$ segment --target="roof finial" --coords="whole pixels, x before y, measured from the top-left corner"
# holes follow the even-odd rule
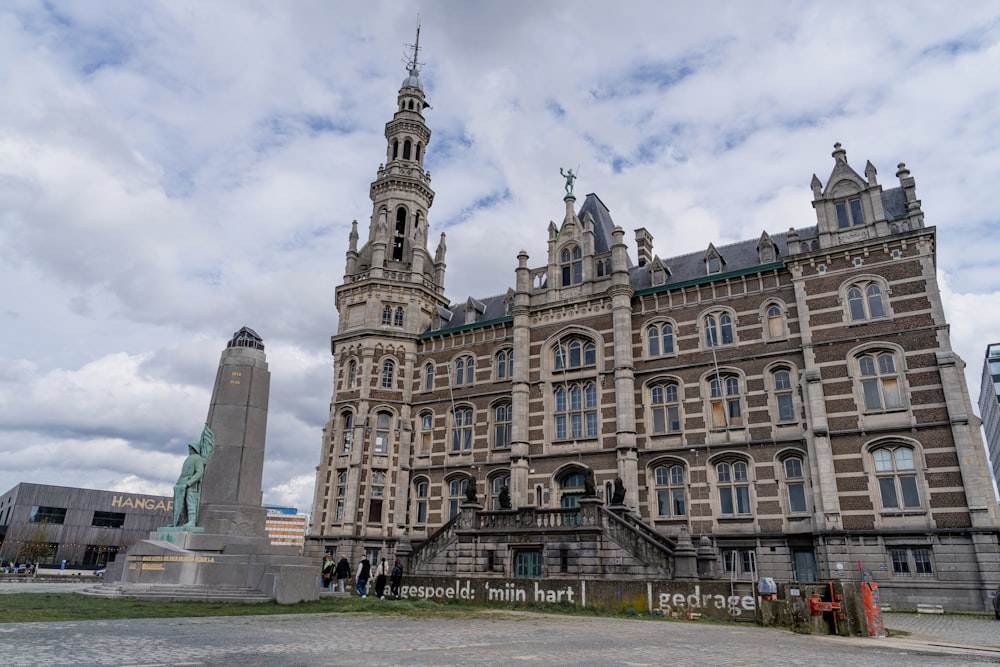
[[[412,56],[406,61],[408,69],[411,74],[418,74],[419,72],[418,68],[424,64],[424,63],[419,62],[418,58],[419,54],[419,43],[420,29],[419,14],[418,16],[418,23],[416,33],[416,39],[414,44],[406,46],[412,47]]]

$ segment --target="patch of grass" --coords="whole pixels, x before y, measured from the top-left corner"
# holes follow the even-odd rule
[[[0,617],[0,623],[9,623],[164,618],[329,613],[369,613],[374,614],[450,618],[488,617],[488,610],[464,605],[446,605],[424,600],[388,600],[349,598],[328,598],[288,605],[271,602],[253,604],[224,602],[164,601],[147,601],[130,598],[112,599],[88,597],[77,593],[15,593],[0,595],[0,605],[4,612]]]

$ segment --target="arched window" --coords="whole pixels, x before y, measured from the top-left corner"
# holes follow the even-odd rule
[[[672,325],[667,323],[649,325],[646,330],[647,336],[647,349],[649,357],[672,354],[674,353],[674,335]]]
[[[466,492],[469,482],[468,478],[456,478],[449,481],[449,519],[453,518],[458,515],[461,504],[465,498]]]
[[[399,144],[398,140],[394,140],[392,146],[392,159],[397,159],[399,151]]]
[[[775,304],[770,304],[766,310],[766,331],[768,339],[775,339],[782,338],[786,336],[784,319],[781,308]]]
[[[402,207],[397,209],[394,233],[392,241],[392,259],[395,261],[402,261],[405,242],[406,230],[406,221],[407,211]]]
[[[509,493],[510,480],[509,475],[498,475],[490,479],[490,489],[491,491],[490,506],[493,511],[502,509],[500,505],[500,497],[502,490],[506,487]]]
[[[710,387],[712,422],[712,428],[734,428],[743,426],[740,379],[734,375],[721,374],[710,379]]]
[[[788,501],[788,512],[793,513],[804,513],[808,511],[805,488],[805,481],[803,461],[800,457],[794,456],[786,459],[782,462]]]
[[[421,158],[421,149],[422,147],[420,143],[417,143],[415,147],[415,160],[419,162]]]
[[[392,389],[394,385],[394,375],[395,365],[392,360],[387,360],[383,363],[381,377],[381,388],[386,389]]]
[[[593,341],[576,338],[569,338],[558,343],[554,349],[554,370],[561,370],[573,369],[596,365],[596,346]]]
[[[497,354],[496,361],[496,369],[497,379],[512,379],[513,369],[514,354],[513,350],[502,350]]]
[[[432,447],[433,425],[433,414],[428,411],[420,413],[420,431],[418,443],[418,455],[427,455],[431,453]]]
[[[564,287],[581,283],[583,276],[582,249],[576,245],[572,245],[563,249],[560,254],[561,284]]]
[[[555,391],[555,439],[560,440],[597,437],[598,433],[597,404],[597,392],[595,382],[558,387]]]
[[[404,310],[401,306],[396,308],[394,312],[393,325],[397,327],[402,327],[404,324]]]
[[[902,393],[900,389],[900,379],[895,354],[888,351],[879,351],[863,354],[857,358],[858,370],[865,411],[872,412],[888,411],[903,408]]]
[[[355,389],[357,385],[357,364],[353,359],[348,363],[347,382],[347,390]]]
[[[715,312],[705,316],[703,320],[705,335],[705,342],[707,347],[712,347],[730,345],[735,343],[733,321],[731,315],[725,312]]]
[[[458,359],[455,365],[454,382],[455,386],[471,385],[474,381],[475,371],[475,358],[471,356],[463,356]]]
[[[346,411],[341,414],[341,422],[340,426],[341,434],[341,453],[346,454],[350,453],[353,434],[353,413]]]
[[[346,471],[340,470],[337,474],[336,502],[334,519],[334,523],[339,523],[343,522],[346,499],[347,482],[348,476]]]
[[[856,322],[887,317],[882,287],[877,282],[860,282],[852,285],[847,289],[847,301],[851,321]]]
[[[777,421],[786,423],[796,421],[796,416],[794,408],[794,399],[791,372],[783,367],[773,371],[771,375],[772,379],[772,387],[775,406],[777,413]]]
[[[559,480],[559,484],[561,492],[560,497],[560,506],[566,508],[574,508],[579,507],[579,499],[584,496],[585,488],[585,474],[580,471],[572,471],[563,476]]]
[[[392,324],[392,308],[389,304],[384,305],[382,313],[381,324],[387,326]]]
[[[905,446],[882,446],[871,451],[883,510],[905,510],[921,508],[916,469],[913,450]]]
[[[373,471],[371,477],[369,504],[368,522],[378,524],[382,523],[383,500],[385,493],[385,487],[386,473],[379,471]]]
[[[508,403],[504,403],[494,407],[494,448],[509,448],[511,444],[512,410],[512,405]]]
[[[433,390],[435,377],[435,366],[433,362],[428,362],[424,368],[424,390],[429,391]]]
[[[456,407],[453,411],[453,416],[454,420],[452,432],[452,452],[470,451],[472,446],[473,426],[473,409],[465,407]]]
[[[751,515],[748,469],[746,461],[737,461],[724,461],[716,464],[716,479],[718,488],[720,516]]]
[[[388,452],[392,414],[387,412],[378,412],[376,418],[376,426],[373,452],[379,454],[383,454]]]
[[[659,434],[674,433],[679,433],[681,429],[679,393],[677,384],[672,381],[650,386],[650,398],[652,415],[653,433]]]
[[[415,486],[415,496],[416,500],[415,515],[415,523],[421,525],[427,523],[429,487],[429,482],[425,480],[419,480]]]
[[[404,141],[403,148],[403,160],[410,160],[411,150],[411,141],[408,139]]]
[[[680,465],[673,465],[669,466],[657,466],[654,471],[655,490],[657,502],[657,517],[683,517],[687,515],[686,508],[686,489],[684,467]]]

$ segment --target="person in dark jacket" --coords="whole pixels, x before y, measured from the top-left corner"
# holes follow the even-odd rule
[[[400,600],[400,594],[401,582],[403,575],[403,567],[398,557],[396,558],[390,576],[390,593],[396,600]]]
[[[325,556],[322,568],[322,587],[325,589],[330,589],[335,567],[335,564],[331,554],[327,553]]]
[[[389,569],[385,558],[382,558],[376,569],[375,576],[375,594],[379,599],[384,599],[384,594],[388,578]]]
[[[345,592],[345,584],[351,575],[351,568],[349,562],[346,557],[341,557],[336,566],[334,574],[337,580],[337,591],[341,593]]]
[[[355,578],[356,580],[356,590],[362,598],[367,598],[367,587],[371,574],[371,563],[365,555],[359,564]]]

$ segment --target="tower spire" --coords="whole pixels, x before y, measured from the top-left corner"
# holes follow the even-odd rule
[[[416,39],[414,44],[406,46],[412,47],[412,56],[406,61],[409,72],[413,75],[419,75],[419,69],[424,63],[418,61],[420,45],[419,47],[420,28],[419,16],[416,32]]]

